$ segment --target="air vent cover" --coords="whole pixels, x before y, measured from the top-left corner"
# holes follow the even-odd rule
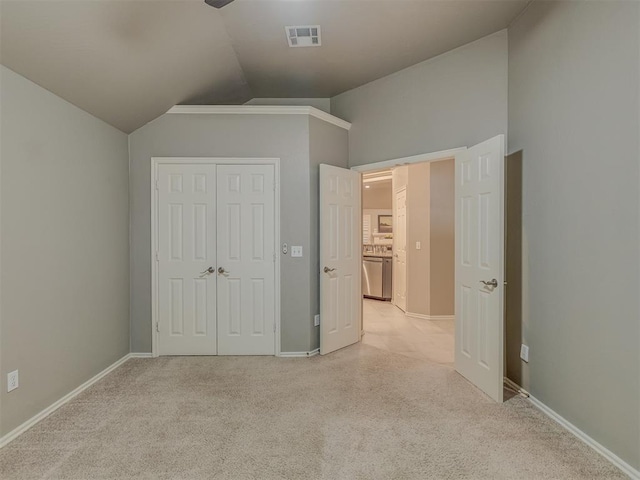
[[[286,26],[285,29],[289,46],[292,47],[316,47],[321,45],[321,29],[319,25],[307,25],[305,26]]]

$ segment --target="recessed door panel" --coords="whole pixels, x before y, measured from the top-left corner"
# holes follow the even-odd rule
[[[195,320],[195,326],[194,335],[207,335],[208,324],[207,323],[207,280],[203,278],[194,280],[194,298]]]

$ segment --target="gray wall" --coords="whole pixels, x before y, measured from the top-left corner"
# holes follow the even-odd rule
[[[369,209],[378,210],[392,210],[392,204],[393,193],[392,188],[392,182],[390,179],[383,181],[366,183],[371,188],[363,188],[362,193],[362,206],[363,210]],[[377,218],[375,224],[377,227]]]
[[[465,146],[471,146],[499,134],[507,134],[507,32],[504,30],[490,36],[332,98],[331,113],[353,123],[349,137],[351,166]]]
[[[316,251],[309,238],[311,229],[309,179],[309,118],[303,115],[182,115],[170,114],[158,118],[130,135],[131,249],[131,328],[132,352],[151,352],[151,245],[150,222],[150,176],[151,156],[214,157],[276,157],[281,159],[281,242],[303,246],[303,252]],[[310,350],[311,326],[311,290],[310,257],[296,258],[284,254],[281,258],[281,305],[282,309],[281,340],[282,351],[306,351]]]
[[[454,298],[455,248],[454,243],[455,227],[454,159],[408,165],[407,207],[407,311],[416,314],[434,316],[448,316],[454,314]],[[421,249],[416,248],[416,241],[421,241]]]
[[[430,163],[430,240],[429,244],[430,252],[430,315],[454,315],[455,288],[454,284],[455,274],[455,171],[454,159]]]
[[[38,413],[129,352],[128,171],[127,135],[119,131],[4,67],[1,67],[1,207],[2,255],[1,342],[0,435],[5,434]],[[20,387],[10,393],[6,393],[7,372],[19,369]]]
[[[408,165],[408,179],[406,193],[407,216],[406,239],[407,312],[422,315],[430,315],[431,290],[430,279],[431,260],[430,253],[430,216],[431,212],[430,199],[430,163],[420,163]],[[416,245],[417,240],[421,242],[421,247],[418,251]]]
[[[326,164],[348,168],[348,131],[310,116],[309,121],[309,146],[310,174],[309,182],[310,216],[310,244],[309,255],[310,277],[310,312],[309,316],[310,322],[310,347],[307,351],[319,348],[319,327],[313,327],[313,315],[320,313],[320,293],[319,274],[320,270],[319,257],[319,240],[320,236],[319,229],[319,164]]]
[[[639,238],[639,117],[640,55],[639,48],[640,4],[636,2],[536,2],[509,28],[509,152],[523,149],[524,213],[524,336],[530,347],[529,379],[527,387],[533,395],[637,469],[640,465],[640,379]]]
[[[529,385],[528,376],[528,364],[520,359],[520,351],[523,340],[523,331],[522,316],[523,308],[522,299],[523,287],[522,252],[523,248],[522,227],[522,150],[508,155],[505,161],[505,282],[505,376],[518,385]]]

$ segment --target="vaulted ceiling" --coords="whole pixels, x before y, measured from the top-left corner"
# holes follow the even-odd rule
[[[237,0],[220,10],[208,6],[201,0],[0,0],[0,63],[125,132],[130,132],[162,114],[175,104],[240,104],[254,97],[330,97],[435,56],[504,28],[527,6],[528,0]],[[322,46],[315,48],[288,48],[284,26],[318,24],[322,26]]]

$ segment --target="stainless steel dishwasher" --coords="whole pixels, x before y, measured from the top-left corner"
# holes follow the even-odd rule
[[[383,257],[363,256],[362,275],[362,279],[363,297],[372,298],[382,300],[391,300],[392,259]]]

